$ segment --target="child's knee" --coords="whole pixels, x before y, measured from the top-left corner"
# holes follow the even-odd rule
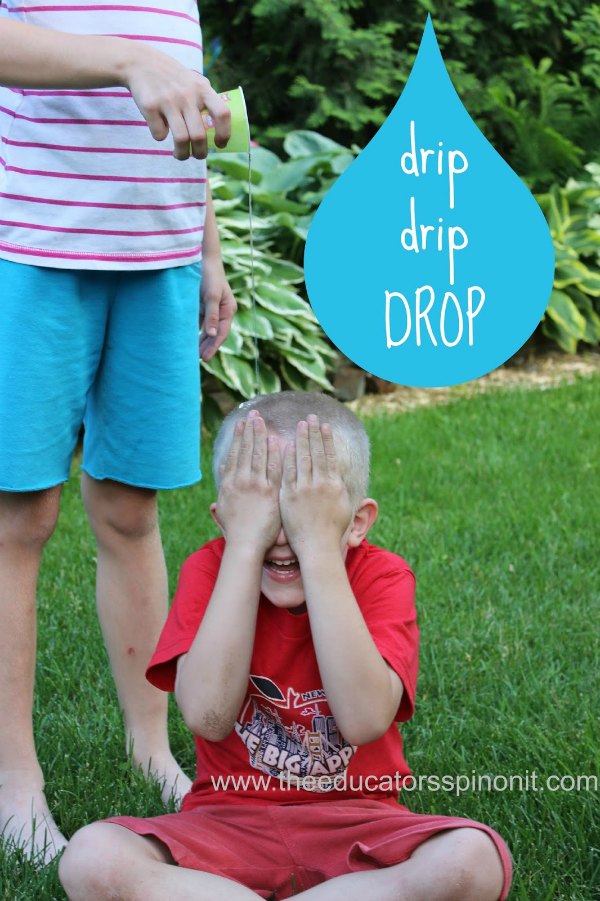
[[[56,525],[59,513],[61,486],[56,486],[51,488],[33,492],[0,492],[0,546],[18,546],[42,549],[53,533]]]
[[[446,901],[498,901],[501,895],[504,879],[504,873],[500,856],[490,836],[482,830],[474,827],[452,828],[437,834],[418,847],[410,859],[412,866],[411,884],[422,888],[426,886],[431,896]],[[406,877],[401,863],[398,869],[402,879]]]
[[[110,481],[97,481],[85,476],[82,480],[82,493],[90,524],[99,543],[110,545],[111,541],[138,540],[152,534],[158,527],[156,492],[151,490],[133,487]]]
[[[59,863],[59,878],[70,900],[86,897],[85,893],[91,889],[97,876],[105,873],[105,862],[101,847],[103,838],[100,824],[92,824],[81,829],[72,837]]]
[[[450,882],[454,882],[457,886],[456,900],[463,901],[497,901],[500,897],[504,880],[504,874],[500,857],[492,840],[483,830],[472,828],[455,830],[456,837],[459,841],[454,849],[453,872]]]
[[[76,901],[93,898],[111,897],[123,869],[123,861],[118,862],[122,852],[119,845],[119,833],[123,833],[123,828],[112,824],[94,823],[80,829],[70,841],[59,863],[59,878],[70,901]]]

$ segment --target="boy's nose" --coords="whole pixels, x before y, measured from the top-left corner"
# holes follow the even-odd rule
[[[287,539],[282,526],[276,538],[275,545],[280,547],[286,545],[287,545]]]

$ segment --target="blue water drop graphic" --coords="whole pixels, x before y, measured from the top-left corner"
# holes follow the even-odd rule
[[[307,291],[315,314],[332,342],[360,367],[384,379],[404,385],[438,388],[475,379],[502,364],[523,345],[541,320],[553,286],[554,256],[551,236],[541,210],[529,190],[482,134],[462,105],[446,70],[429,17],[414,66],[400,99],[375,136],[332,187],[317,210],[309,231],[304,260]]]

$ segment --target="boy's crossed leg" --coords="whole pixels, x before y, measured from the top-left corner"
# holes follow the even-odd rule
[[[208,873],[177,866],[166,846],[155,838],[138,835],[123,827],[112,823],[95,823],[81,829],[72,839],[59,865],[59,876],[70,901],[100,901],[104,899],[126,899],[130,901],[188,901],[256,901],[259,895],[236,882]]]
[[[138,835],[118,825],[110,823],[95,823],[80,830],[73,838],[60,863],[59,872],[61,880],[70,901],[100,901],[111,898],[133,901],[190,901],[250,901],[262,896],[232,880],[205,872],[177,866],[165,845],[155,838]],[[490,838],[478,829],[462,828],[443,832],[423,842],[406,861],[389,867],[339,876],[297,895],[309,901],[452,901],[497,901],[502,891],[503,871],[499,857]],[[288,891],[280,897],[289,897]]]
[[[503,869],[497,852],[491,839],[481,830],[466,827],[452,829],[429,838],[416,849],[408,860],[386,868],[343,875],[301,893],[301,897],[311,901],[406,901],[497,901],[500,897],[504,880]]]

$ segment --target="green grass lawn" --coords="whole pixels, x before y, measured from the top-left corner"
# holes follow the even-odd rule
[[[372,493],[382,510],[371,539],[405,556],[417,574],[422,650],[416,717],[404,729],[407,757],[415,773],[430,776],[496,776],[496,790],[468,790],[461,794],[423,789],[406,795],[404,803],[417,811],[463,815],[490,823],[508,840],[517,866],[511,899],[524,901],[590,901],[599,897],[600,853],[597,794],[564,782],[557,792],[548,790],[546,778],[598,774],[598,651],[600,550],[597,539],[600,486],[598,443],[600,380],[596,378],[554,389],[482,395],[448,405],[366,420],[373,443]],[[124,760],[120,719],[94,609],[94,545],[79,501],[76,475],[64,491],[60,526],[46,553],[40,585],[36,735],[50,803],[67,836],[87,822],[116,813],[147,815],[162,813],[158,790],[131,772]],[[173,589],[182,559],[215,533],[207,508],[212,496],[211,479],[199,486],[162,495],[162,527]],[[63,899],[54,866],[38,875],[27,863],[7,859],[0,854],[0,899]],[[193,763],[192,742],[173,709],[172,736],[175,752],[189,771]],[[503,791],[503,777],[528,775],[530,784]],[[534,771],[539,791],[530,787]]]

